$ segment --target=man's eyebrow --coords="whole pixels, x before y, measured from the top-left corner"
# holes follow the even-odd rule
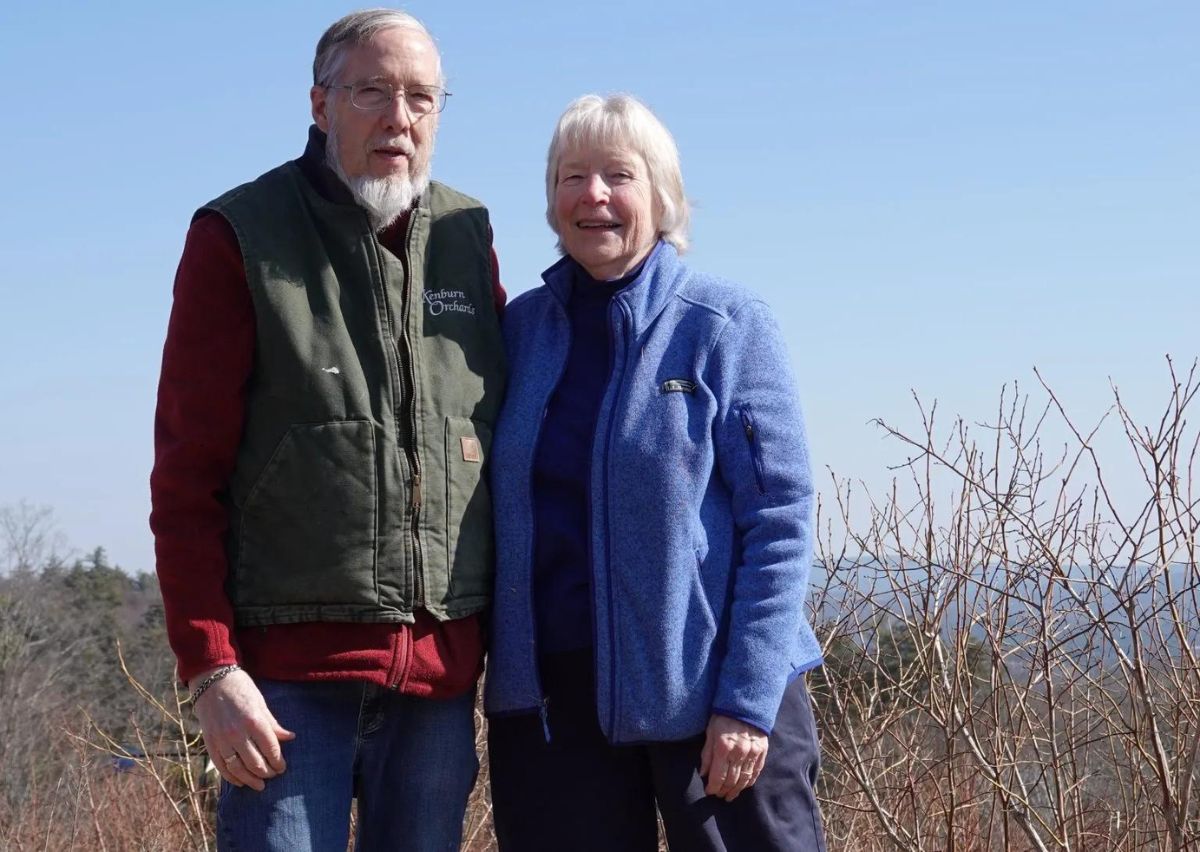
[[[363,84],[384,82],[395,86],[394,78],[388,75],[376,75],[368,78],[361,78],[355,81],[355,84]],[[436,83],[428,83],[415,79],[410,81],[400,83],[400,85],[407,86],[421,86],[434,88],[438,87]]]

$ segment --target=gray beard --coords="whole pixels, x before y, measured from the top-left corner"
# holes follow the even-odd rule
[[[352,194],[357,204],[365,210],[372,225],[376,232],[384,230],[412,207],[414,203],[428,188],[430,176],[428,167],[414,178],[406,174],[380,178],[365,176],[351,178],[344,171],[337,155],[336,123],[331,121],[326,144],[326,163]]]

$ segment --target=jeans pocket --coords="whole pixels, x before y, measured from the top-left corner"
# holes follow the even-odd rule
[[[218,781],[219,785],[216,806],[217,815],[216,824],[216,836],[218,852],[238,852],[238,847],[231,825],[232,821],[227,812],[231,792],[234,788],[233,785],[223,779]]]

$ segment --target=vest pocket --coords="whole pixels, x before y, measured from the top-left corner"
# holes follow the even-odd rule
[[[486,474],[492,440],[491,428],[484,423],[468,418],[447,416],[445,430],[447,542],[448,597],[456,602],[469,597],[490,596],[494,561],[494,540],[491,499]]]
[[[324,604],[337,605],[376,605],[378,598],[376,586],[376,527],[377,485],[375,435],[369,421],[339,421],[320,424],[293,425],[285,434],[248,495],[241,512],[239,555],[233,579],[234,602],[241,606]]]

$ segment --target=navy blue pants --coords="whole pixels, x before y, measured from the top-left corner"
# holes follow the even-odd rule
[[[534,714],[489,719],[489,751],[493,816],[501,852],[655,852],[657,845],[656,803],[662,816],[671,852],[770,852],[824,852],[825,846],[814,789],[819,763],[819,745],[803,676],[795,680],[786,691],[770,741],[765,767],[757,782],[730,803],[704,794],[704,782],[698,774],[704,735],[683,741],[621,746],[609,745],[599,728],[590,651],[544,657],[542,664],[543,687],[549,700],[550,743],[546,742],[540,718]]]

